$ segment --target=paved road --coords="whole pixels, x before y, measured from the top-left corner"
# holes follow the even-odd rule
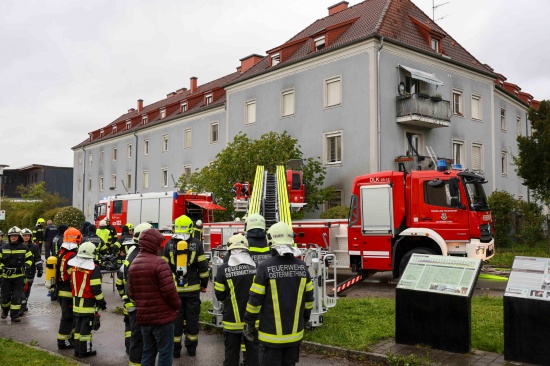
[[[51,302],[44,284],[38,278],[32,289],[29,305],[29,311],[22,319],[21,323],[12,324],[10,319],[0,320],[0,338],[10,338],[28,344],[32,341],[36,341],[39,347],[67,356],[73,357],[73,350],[57,350],[57,344],[56,339],[60,314],[60,308],[57,302]],[[101,327],[98,331],[93,333],[93,346],[98,352],[97,356],[82,360],[92,365],[103,366],[127,365],[128,361],[124,350],[123,331],[123,316],[113,313],[114,308],[122,304],[117,292],[112,291],[112,280],[107,273],[103,280],[103,289],[109,309],[102,313]],[[223,361],[223,334],[215,332],[208,334],[201,331],[197,356],[193,358],[183,354],[181,358],[174,361],[173,365],[188,365],[190,362],[195,365],[221,365]],[[301,355],[300,365],[309,366],[325,366],[329,365],[348,366],[357,366],[355,364],[343,359],[328,358],[312,355]],[[202,296],[206,299],[211,299],[211,290]]]

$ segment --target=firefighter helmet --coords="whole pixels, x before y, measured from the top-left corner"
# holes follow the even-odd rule
[[[245,230],[246,232],[252,229],[260,229],[265,231],[265,220],[263,216],[259,214],[253,214],[248,217],[247,218],[245,222]]]
[[[247,238],[243,235],[239,233],[230,237],[227,243],[228,249],[230,251],[234,249],[244,249],[248,250],[249,246]]]
[[[64,242],[69,242],[77,244],[80,244],[82,241],[82,235],[79,230],[73,227],[69,227],[64,233],[63,243]]]
[[[25,228],[21,230],[21,236],[26,235],[31,235],[32,237],[32,231],[30,229],[26,228]]]
[[[78,256],[82,258],[86,258],[91,259],[95,258],[95,254],[96,246],[91,242],[86,242],[79,246],[79,247],[77,255]]]
[[[125,226],[127,227],[129,231],[134,230],[134,226],[130,223],[127,223]]]
[[[8,236],[13,236],[17,235],[20,236],[21,234],[21,229],[19,227],[15,226],[8,230]]]
[[[198,228],[202,228],[203,224],[202,220],[198,219],[195,223],[195,226]]]
[[[135,227],[134,230],[134,242],[137,243],[139,239],[140,233],[148,229],[152,228],[152,226],[151,224],[147,222],[143,222]]]
[[[99,226],[102,227],[103,227],[107,226],[107,222],[106,220],[102,220],[99,222]]]
[[[36,225],[38,225],[46,222],[45,221],[43,218],[39,218],[36,223]]]
[[[294,242],[294,233],[292,229],[289,225],[284,222],[279,222],[272,225],[268,231],[266,236],[269,244],[271,248],[272,247],[280,245],[293,246]]]
[[[184,215],[183,215],[179,217],[174,221],[174,232],[177,234],[188,234],[190,233],[192,228],[193,228],[193,221],[188,216]]]

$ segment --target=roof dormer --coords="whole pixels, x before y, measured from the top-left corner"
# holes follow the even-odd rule
[[[431,27],[429,22],[425,23],[411,16],[409,16],[410,19],[416,27],[420,34],[424,39],[429,47],[434,51],[440,54],[443,54],[442,41],[446,35]]]

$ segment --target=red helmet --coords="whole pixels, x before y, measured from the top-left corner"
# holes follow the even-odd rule
[[[77,244],[80,244],[82,241],[82,235],[79,230],[73,227],[69,227],[65,232],[64,234],[64,238],[63,242],[69,242]]]

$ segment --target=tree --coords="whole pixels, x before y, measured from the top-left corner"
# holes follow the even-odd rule
[[[191,189],[195,191],[212,192],[218,204],[228,209],[223,212],[216,212],[216,220],[229,220],[234,212],[233,205],[234,194],[230,190],[236,181],[249,181],[253,187],[257,165],[264,165],[266,172],[275,173],[277,165],[283,165],[291,159],[303,159],[303,179],[307,189],[307,211],[314,211],[331,196],[333,191],[332,187],[322,188],[325,177],[325,170],[319,158],[304,158],[297,141],[285,132],[281,134],[270,132],[263,135],[257,140],[251,140],[245,134],[240,133],[219,153],[211,164],[192,174],[181,176],[178,183],[182,190]]]
[[[546,100],[540,103],[538,111],[531,107],[528,114],[531,124],[532,132],[531,136],[517,136],[518,145],[519,155],[513,157],[518,176],[524,179],[524,184],[532,191],[535,198],[547,204],[550,204],[550,101]]]
[[[79,209],[71,206],[67,206],[60,209],[56,214],[53,220],[56,225],[64,224],[70,227],[74,227],[80,229],[85,220],[85,216],[83,212]]]

